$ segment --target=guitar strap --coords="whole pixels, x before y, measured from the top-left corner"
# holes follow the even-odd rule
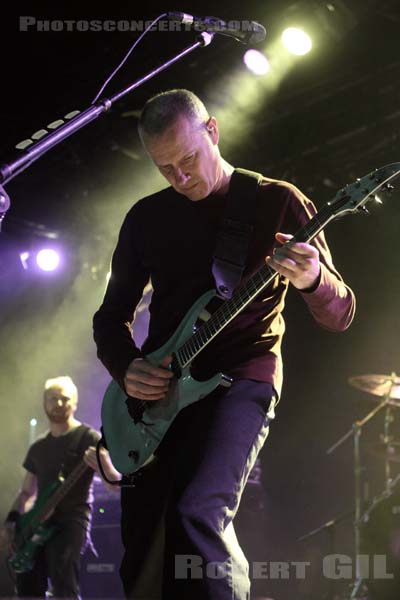
[[[66,455],[65,460],[61,467],[61,471],[65,477],[64,469],[70,471],[70,464],[76,462],[77,457],[82,457],[85,449],[83,445],[86,435],[89,430],[83,423],[76,429],[81,429],[75,435],[73,440],[69,446]]]
[[[65,477],[67,476],[64,470],[69,469],[69,464],[76,462],[77,457],[82,460],[84,452],[87,447],[85,439],[91,428],[82,423],[77,429],[80,429],[69,446],[67,451],[65,460],[61,467],[60,471]],[[86,542],[87,546],[92,552],[97,559],[99,555],[93,543],[90,527],[86,532]]]
[[[240,281],[246,263],[250,241],[256,221],[256,201],[257,191],[262,179],[261,174],[243,169],[235,169],[231,177],[228,194],[227,203],[223,217],[222,224],[217,236],[216,248],[214,253],[212,271],[218,294],[225,299],[231,298],[234,290]]]

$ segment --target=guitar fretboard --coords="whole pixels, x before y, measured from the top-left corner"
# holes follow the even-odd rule
[[[52,511],[67,494],[88,468],[88,466],[82,459],[78,464],[64,481],[54,492],[43,506],[35,515],[34,520],[30,523],[30,527],[36,526],[45,517]]]
[[[181,367],[186,367],[201,350],[232,320],[267,286],[271,283],[278,274],[265,263],[251,278],[237,289],[229,300],[225,301],[212,315],[210,319],[200,326],[192,336],[175,352]],[[328,203],[293,236],[293,242],[309,242],[325,227],[327,223],[335,217],[334,212],[339,209],[341,201],[344,205],[349,198],[345,195],[332,203]]]

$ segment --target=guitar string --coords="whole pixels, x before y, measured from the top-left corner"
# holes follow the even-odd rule
[[[235,316],[243,307],[247,303],[256,295],[261,291],[261,287],[266,285],[270,277],[275,278],[276,272],[269,268],[268,265],[263,265],[252,277],[246,284],[238,289],[230,300],[226,301],[212,316],[209,321],[203,324],[190,339],[185,342],[178,351],[184,360],[184,365],[191,360],[210,339],[216,335],[225,324]],[[315,236],[325,223],[326,219],[320,220],[327,213],[331,213],[331,206],[326,206],[305,225],[300,231],[296,233],[293,239],[298,242],[300,238],[306,239],[310,239]]]

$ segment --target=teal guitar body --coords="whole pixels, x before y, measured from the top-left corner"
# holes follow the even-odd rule
[[[190,374],[190,362],[187,366],[179,364],[180,375],[171,380],[170,389],[165,399],[161,401],[147,402],[140,416],[140,421],[135,424],[133,419],[129,416],[127,408],[127,396],[116,381],[111,381],[105,393],[102,405],[102,422],[105,439],[113,464],[121,474],[132,474],[152,460],[154,453],[176,416],[182,409],[207,395],[219,385],[230,385],[230,380],[220,372],[207,381],[197,381]],[[180,347],[192,336],[196,328],[196,324],[201,318],[204,308],[217,293],[213,290],[207,292],[197,300],[188,312],[171,338],[161,347],[156,351],[146,356],[147,360],[155,365],[159,365],[166,356],[175,355]]]

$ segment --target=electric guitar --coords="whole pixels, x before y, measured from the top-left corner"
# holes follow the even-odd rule
[[[34,562],[34,557],[39,547],[44,545],[53,535],[57,528],[45,522],[59,503],[66,495],[89,467],[82,459],[65,480],[61,476],[55,481],[49,484],[41,493],[38,497],[32,509],[21,515],[16,526],[16,550],[12,557],[9,558],[9,564],[16,573],[21,573],[29,571],[33,568]]]
[[[205,381],[197,381],[191,375],[190,366],[193,360],[213,338],[253,300],[278,274],[265,263],[251,278],[237,288],[231,298],[227,300],[211,315],[204,309],[216,294],[215,290],[208,291],[195,302],[171,337],[162,347],[146,356],[146,360],[158,366],[166,356],[172,355],[171,369],[175,376],[170,382],[170,388],[165,399],[158,401],[143,401],[127,397],[115,380],[111,381],[105,393],[102,404],[102,417],[103,435],[113,463],[120,474],[131,475],[154,459],[154,453],[177,414],[184,408],[212,392],[219,385],[230,385],[230,379],[219,373]],[[296,242],[308,242],[318,235],[328,223],[344,215],[363,211],[367,213],[366,204],[370,200],[382,201],[375,195],[380,191],[392,192],[393,187],[389,182],[400,174],[400,163],[393,163],[376,170],[342,189],[305,225],[291,239]]]

